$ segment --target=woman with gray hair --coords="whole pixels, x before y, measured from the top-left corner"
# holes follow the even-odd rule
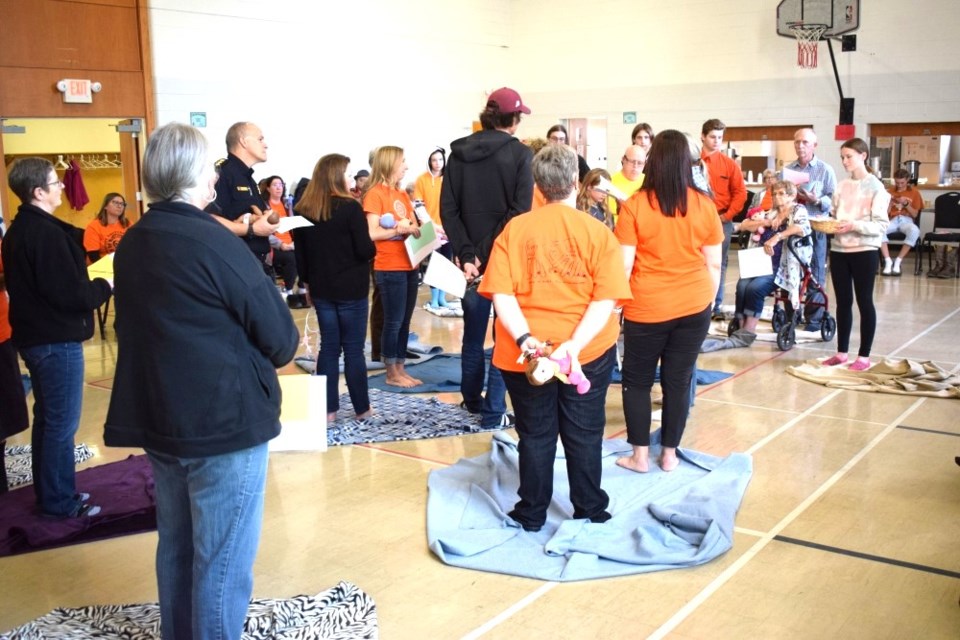
[[[495,241],[479,292],[492,299],[497,313],[493,364],[500,369],[514,409],[519,440],[519,500],[508,515],[527,531],[537,532],[544,526],[553,493],[553,470],[558,434],[564,446],[574,518],[603,523],[611,517],[606,510],[610,499],[601,487],[601,447],[605,423],[605,400],[615,359],[619,324],[613,307],[630,296],[618,244],[604,223],[574,208],[577,178],[577,155],[569,147],[549,144],[535,156],[532,164],[535,183],[547,199],[547,205],[512,219]],[[553,379],[539,385],[527,378],[525,362],[544,355],[551,346],[551,359],[574,379],[580,374],[590,382],[589,390]]]
[[[158,543],[156,565],[163,637],[240,638],[253,585],[252,569],[260,537],[267,459],[267,442],[279,434],[280,392],[276,369],[292,360],[300,338],[284,301],[252,253],[243,242],[201,209],[215,199],[216,172],[208,157],[208,144],[197,128],[173,122],[157,129],[151,136],[143,158],[142,179],[151,206],[142,220],[128,230],[115,255],[116,330],[119,342],[115,382],[105,426],[106,445],[144,448],[151,462],[156,488]]]

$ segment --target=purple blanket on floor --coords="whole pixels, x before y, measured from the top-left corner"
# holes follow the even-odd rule
[[[77,491],[91,494],[90,502],[103,508],[97,516],[56,520],[39,516],[33,486],[26,486],[0,495],[0,557],[152,530],[156,528],[156,516],[154,483],[150,463],[145,455],[131,456],[124,460],[94,467],[78,472],[76,478]]]

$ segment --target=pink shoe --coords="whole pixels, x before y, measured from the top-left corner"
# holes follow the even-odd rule
[[[869,360],[861,360],[859,359],[849,366],[849,370],[854,371],[863,371],[868,369],[872,366]]]
[[[822,366],[834,366],[844,364],[848,361],[847,357],[842,357],[838,355],[835,355],[821,362]]]

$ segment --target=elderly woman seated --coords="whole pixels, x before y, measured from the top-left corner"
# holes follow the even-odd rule
[[[792,236],[807,237],[811,230],[805,207],[796,202],[797,191],[795,185],[786,181],[778,181],[771,188],[772,208],[742,222],[741,229],[751,233],[750,247],[762,247],[772,260],[773,274],[739,279],[736,292],[736,316],[744,330],[755,331],[764,303],[764,299],[778,287],[788,292],[795,309],[799,304],[799,289],[802,278],[802,265],[794,254],[786,248],[787,239]],[[804,263],[809,263],[812,252],[811,246],[796,246],[797,254]]]

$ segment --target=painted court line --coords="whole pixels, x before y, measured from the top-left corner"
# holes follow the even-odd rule
[[[953,311],[937,322],[931,325],[926,329],[919,333],[896,349],[889,353],[888,356],[893,356],[899,353],[931,332],[935,329],[949,320],[960,312],[960,308]]]
[[[932,429],[925,428],[913,427],[903,425],[899,425],[898,428],[900,429],[935,434],[939,435],[943,435],[955,437],[960,437],[960,433],[950,432]]]
[[[546,582],[537,589],[529,594],[525,597],[484,624],[467,634],[462,636],[463,640],[472,640],[480,637],[511,617],[515,614],[559,585],[559,582]]]
[[[922,405],[926,398],[920,398],[909,407],[841,468],[812,493],[732,564],[688,602],[653,633],[647,639],[660,640],[673,631],[711,596],[731,579],[751,560],[759,554],[773,539],[819,499],[825,493],[837,483],[874,448],[896,429],[899,424]]]
[[[937,568],[910,562],[902,561],[887,557],[864,553],[851,550],[778,535],[774,537],[774,540],[827,552],[876,562],[921,571],[953,578],[960,578],[960,572]]]

